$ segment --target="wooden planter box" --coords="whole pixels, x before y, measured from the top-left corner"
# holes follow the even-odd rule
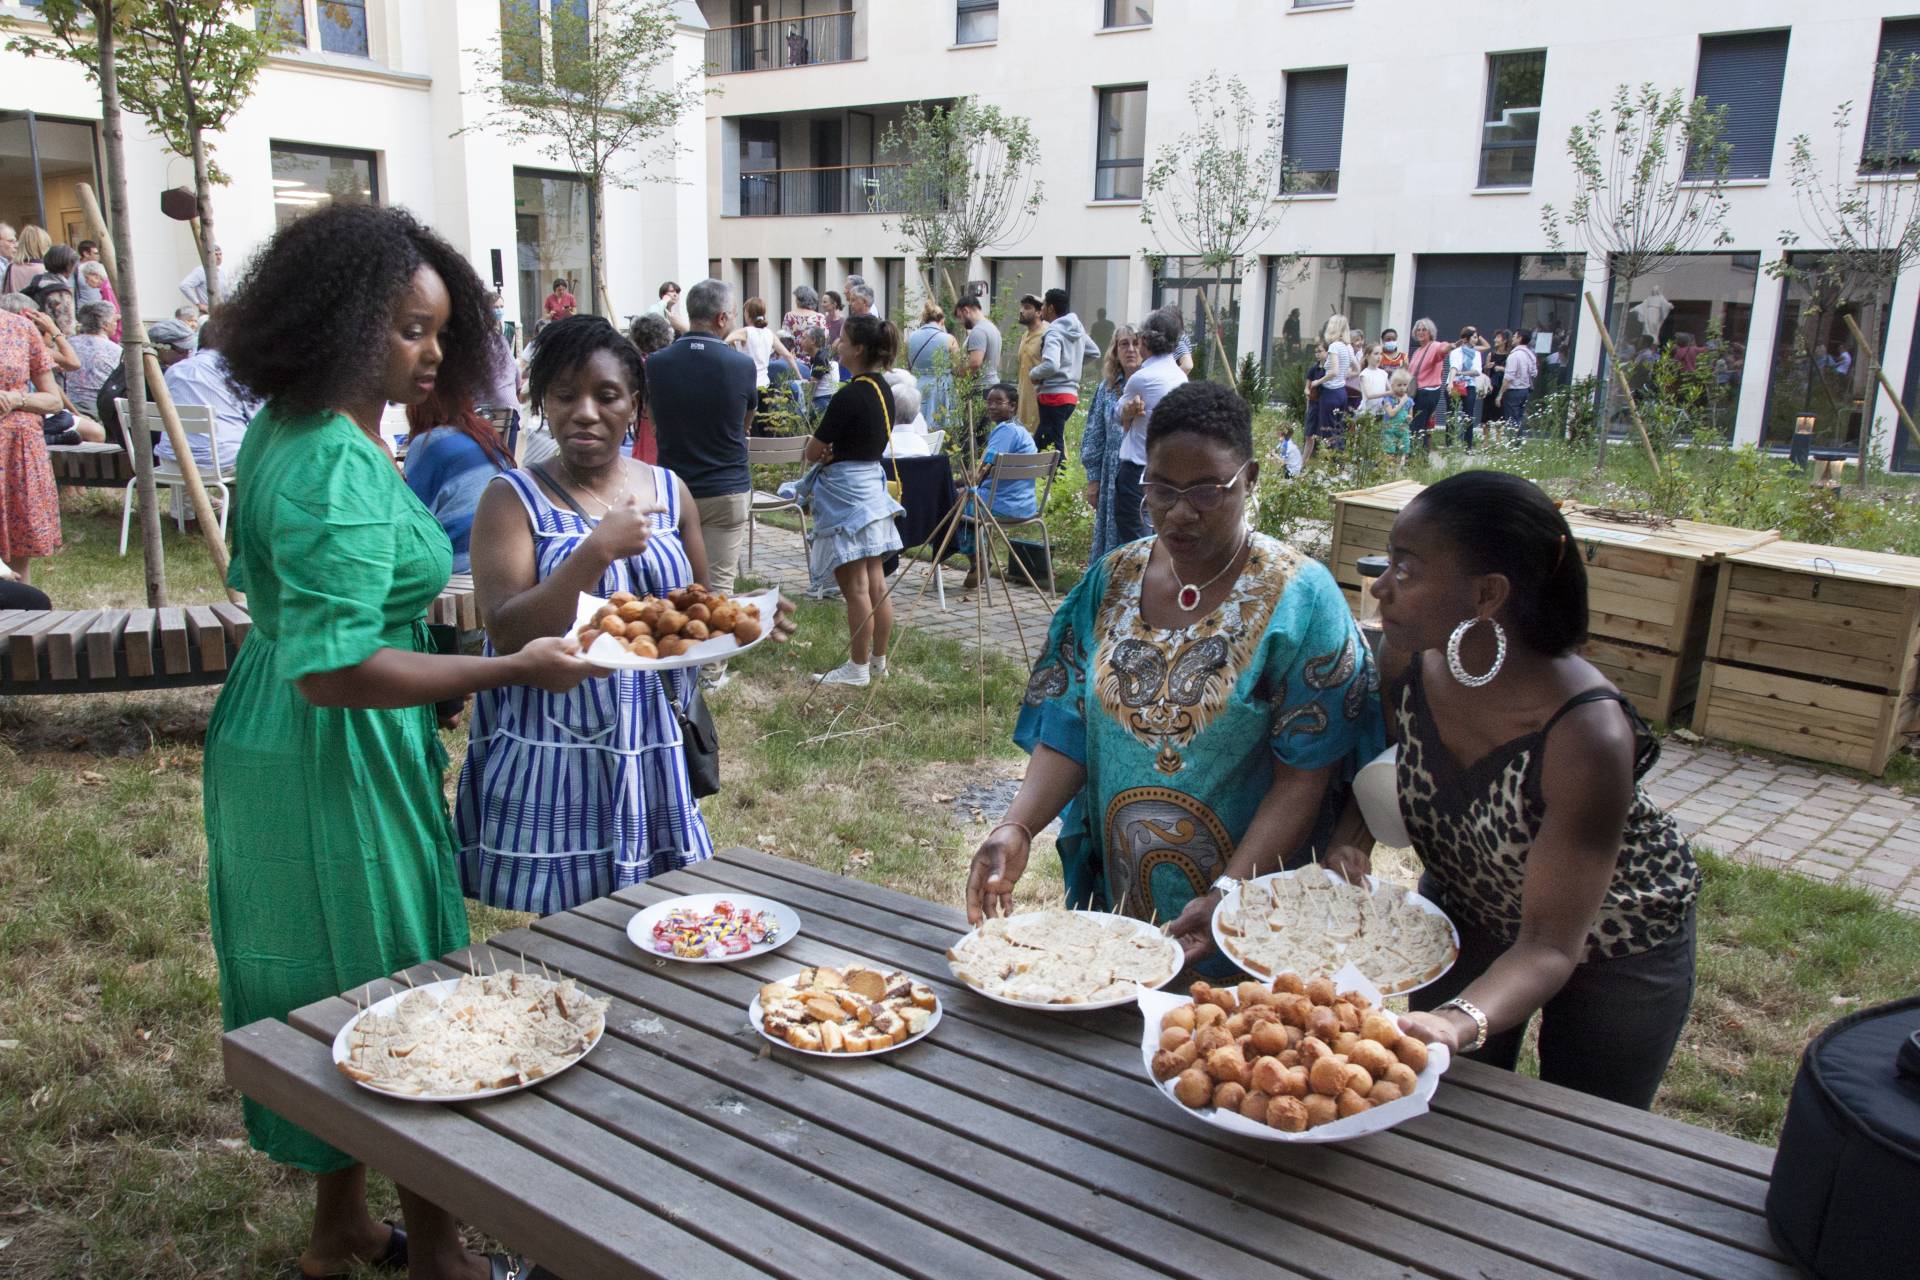
[[[1564,510],[1588,575],[1591,642],[1581,652],[1608,676],[1649,720],[1672,724],[1695,700],[1706,650],[1720,562],[1727,556],[1775,541],[1778,534],[1679,520],[1658,528],[1616,523],[1569,505]],[[1360,583],[1356,560],[1363,555],[1383,554],[1394,517],[1425,487],[1413,481],[1402,481],[1337,495],[1332,548],[1333,572],[1352,605],[1357,606]]]
[[[1879,774],[1916,728],[1916,654],[1920,652],[1920,559],[1808,544],[1776,542],[1727,557],[1713,610],[1702,691],[1693,720],[1696,731]]]

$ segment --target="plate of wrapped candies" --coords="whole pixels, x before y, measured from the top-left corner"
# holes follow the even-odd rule
[[[777,588],[739,597],[725,597],[697,584],[672,591],[663,597],[617,592],[604,599],[584,593],[580,594],[573,633],[587,660],[606,668],[663,671],[694,667],[729,659],[763,642],[771,630],[780,595]]]
[[[799,914],[782,903],[752,895],[735,893],[703,893],[672,898],[645,908],[632,917],[626,929],[630,941],[644,953],[692,963],[731,963],[773,952],[801,931]]]

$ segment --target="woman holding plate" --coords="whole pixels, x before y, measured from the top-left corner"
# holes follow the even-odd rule
[[[1467,471],[1436,482],[1402,511],[1389,537],[1389,569],[1371,588],[1380,605],[1388,726],[1399,745],[1396,779],[1400,810],[1425,870],[1419,890],[1450,913],[1462,936],[1459,960],[1443,979],[1415,994],[1403,1028],[1422,1039],[1512,1070],[1530,1018],[1541,1011],[1540,1076],[1548,1081],[1637,1107],[1650,1106],[1687,1017],[1694,983],[1695,909],[1700,877],[1685,836],[1638,786],[1658,755],[1657,741],[1631,705],[1577,650],[1587,637],[1587,584],[1583,558],[1557,506],[1530,481],[1496,471]],[[1328,862],[1351,877],[1366,872],[1373,841],[1356,804],[1344,818]]]
[[[462,885],[468,895],[496,907],[549,914],[712,856],[711,839],[690,786],[679,717],[693,695],[696,669],[671,671],[619,670],[609,679],[558,695],[528,686],[507,686],[476,697],[455,808]],[[544,331],[529,372],[529,391],[559,448],[556,458],[496,477],[481,497],[471,532],[473,574],[489,653],[514,653],[538,638],[570,631],[581,594],[663,595],[706,578],[698,511],[684,483],[663,467],[636,461],[621,447],[644,402],[645,374],[639,350],[602,318],[582,315],[563,318]],[[775,619],[775,639],[792,631],[789,606]]]
[[[1059,815],[1065,828],[1059,842],[1069,904],[1168,923],[1190,961],[1212,950],[1210,923],[1220,877],[1250,878],[1304,859],[1340,810],[1353,771],[1383,747],[1376,673],[1368,647],[1331,575],[1313,559],[1247,527],[1248,498],[1258,481],[1248,407],[1217,383],[1190,383],[1166,394],[1149,425],[1142,492],[1156,535],[1118,548],[1091,567],[1054,616],[1046,648],[1033,669],[1014,737],[1033,757],[1013,805],[974,855],[966,894],[970,920],[1007,913],[1035,833]]]

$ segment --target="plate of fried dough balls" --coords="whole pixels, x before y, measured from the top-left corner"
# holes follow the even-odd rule
[[[1385,1130],[1425,1112],[1449,1061],[1448,1049],[1403,1034],[1396,1016],[1381,1006],[1379,993],[1350,965],[1337,974],[1306,979],[1288,971],[1268,983],[1250,981],[1216,987],[1196,981],[1187,997],[1164,991],[1143,991],[1138,1000],[1144,1019],[1142,1053],[1149,1075],[1170,1100],[1208,1124],[1253,1138],[1286,1142],[1339,1142]]]
[[[658,596],[617,592],[604,599],[581,593],[573,633],[588,660],[606,668],[664,671],[691,667],[728,659],[761,643],[771,630],[780,596],[777,587],[741,597],[726,597],[696,584]]]

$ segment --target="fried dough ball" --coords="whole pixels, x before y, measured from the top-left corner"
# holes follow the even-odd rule
[[[1330,1008],[1317,1005],[1311,1009],[1304,1028],[1309,1034],[1317,1037],[1331,1044],[1338,1036],[1341,1029],[1337,1018]]]
[[[1358,1032],[1361,1024],[1360,1014],[1356,1007],[1344,999],[1339,999],[1331,1007],[1342,1029]]]
[[[1211,1101],[1214,1084],[1205,1071],[1197,1067],[1190,1067],[1179,1075],[1174,1084],[1175,1097],[1184,1105],[1197,1109],[1207,1106]]]
[[[1247,1090],[1237,1081],[1227,1081],[1219,1084],[1213,1092],[1212,1104],[1216,1109],[1229,1112],[1238,1112],[1247,1095]]]
[[[629,640],[644,637],[650,638],[652,634],[649,624],[642,620],[635,620],[627,623],[626,635]]]
[[[1186,1029],[1174,1026],[1164,1028],[1161,1034],[1160,1045],[1163,1050],[1172,1050],[1192,1039],[1192,1033]]]
[[[1236,1038],[1247,1035],[1251,1029],[1251,1021],[1248,1013],[1244,1009],[1229,1015],[1225,1025],[1227,1030]]]
[[[1265,1118],[1266,1123],[1271,1127],[1284,1132],[1303,1132],[1311,1125],[1311,1118],[1305,1102],[1298,1097],[1275,1097],[1269,1101]]]
[[[1331,1006],[1337,996],[1331,978],[1321,976],[1308,981],[1305,986],[1305,993],[1315,1006]]]
[[[661,613],[653,625],[656,635],[664,636],[678,634],[685,626],[689,619],[687,615],[675,608],[669,608]]]
[[[1313,1092],[1331,1097],[1336,1096],[1345,1085],[1347,1065],[1336,1056],[1330,1054],[1316,1059],[1309,1068],[1309,1084]]]
[[[1273,1095],[1283,1092],[1282,1086],[1286,1078],[1286,1071],[1276,1058],[1268,1056],[1257,1059],[1252,1065],[1251,1086],[1253,1090]]]
[[[1357,1065],[1364,1068],[1377,1080],[1385,1078],[1386,1072],[1398,1061],[1392,1052],[1374,1040],[1360,1039],[1348,1053],[1351,1061]]]
[[[590,626],[581,629],[577,634],[577,642],[583,651],[587,649],[603,634],[598,628]]]
[[[657,659],[662,656],[654,641],[650,637],[641,636],[631,639],[627,644],[627,649],[630,654],[637,657],[650,660]]]
[[[627,631],[627,623],[616,615],[610,615],[600,620],[599,627],[605,633],[620,638],[624,638]]]
[[[599,607],[592,616],[593,625],[597,625],[606,618],[618,616],[618,607],[611,604],[606,604]]]
[[[1383,1012],[1372,1012],[1363,1019],[1360,1030],[1363,1037],[1386,1046],[1393,1046],[1402,1034],[1394,1018]]]
[[[1319,1094],[1311,1094],[1301,1101],[1307,1113],[1310,1127],[1317,1127],[1333,1122],[1339,1118],[1337,1104],[1334,1098]]]
[[[710,609],[706,604],[695,602],[687,605],[684,611],[690,620],[706,623],[711,619],[712,614]]]
[[[642,604],[641,620],[647,622],[650,627],[656,627],[659,619],[667,610],[666,604],[655,597],[648,597]]]
[[[608,604],[616,607],[629,603],[635,602],[638,598],[628,591],[617,591],[610,594],[607,598]]]
[[[1304,1038],[1298,1047],[1298,1052],[1302,1063],[1310,1067],[1319,1058],[1333,1055],[1333,1050],[1325,1041],[1309,1035]]]
[[[1418,1088],[1417,1074],[1403,1063],[1396,1062],[1386,1070],[1383,1082],[1397,1086],[1403,1096],[1411,1096]]]
[[[739,645],[744,646],[754,643],[762,633],[761,623],[756,619],[742,619],[737,621],[732,629],[732,633]]]
[[[1151,1070],[1155,1080],[1164,1081],[1173,1078],[1185,1070],[1189,1063],[1183,1062],[1179,1054],[1173,1051],[1163,1049],[1155,1054],[1151,1063]]]
[[[1368,1095],[1368,1101],[1375,1105],[1382,1105],[1400,1100],[1404,1096],[1400,1088],[1392,1082],[1383,1079],[1376,1082]]]
[[[1427,1044],[1410,1035],[1402,1035],[1393,1048],[1398,1059],[1417,1074],[1425,1070],[1428,1062],[1429,1054]]]
[[[1240,1047],[1236,1044],[1229,1044],[1206,1055],[1206,1071],[1216,1081],[1241,1081],[1249,1069]]]
[[[1242,1116],[1252,1121],[1264,1123],[1270,1098],[1265,1094],[1255,1090],[1244,1094],[1239,1110]]]
[[[681,629],[681,635],[691,641],[698,642],[708,639],[710,634],[707,624],[703,621],[691,618]]]
[[[1288,1068],[1299,1066],[1304,1069],[1304,1065],[1301,1061],[1299,1052],[1293,1049],[1289,1049],[1278,1055],[1279,1061]]]
[[[640,620],[644,612],[644,607],[636,600],[630,600],[618,606],[617,614],[623,621],[632,622]]]
[[[1213,1004],[1227,1013],[1235,1012],[1238,1006],[1236,996],[1232,990],[1215,988],[1205,981],[1197,981],[1190,987],[1190,994],[1196,1002]]]
[[[1252,1042],[1255,1049],[1262,1054],[1277,1054],[1287,1050],[1290,1046],[1287,1034],[1287,1028],[1277,1022],[1261,1022],[1256,1025],[1251,1034]]]
[[[1268,1024],[1280,1026],[1280,1011],[1275,1005],[1264,1003],[1252,1007],[1246,1011],[1249,1029]]]
[[[1162,1020],[1162,1029],[1177,1027],[1191,1032],[1195,1029],[1196,1021],[1195,1007],[1189,1004],[1176,1007],[1168,1012]]]
[[[1223,1025],[1214,1024],[1201,1027],[1192,1037],[1197,1051],[1204,1056],[1233,1044],[1235,1039]]]
[[[657,650],[657,656],[661,658],[670,658],[682,655],[689,646],[688,642],[676,635],[667,635],[656,640]]]
[[[1270,1001],[1272,993],[1266,985],[1258,982],[1246,981],[1238,984],[1235,991],[1238,1002],[1243,1010]]]
[[[1371,1091],[1374,1081],[1371,1074],[1365,1068],[1350,1062],[1344,1069],[1343,1088],[1363,1097]]]
[[[1372,1008],[1372,1001],[1363,993],[1356,991],[1338,993],[1336,1002],[1344,1001],[1350,1004],[1363,1016]]]
[[[1312,1093],[1310,1085],[1308,1067],[1296,1065],[1288,1069],[1284,1092],[1288,1095],[1305,1098]]]
[[[1226,1011],[1217,1005],[1201,1002],[1193,1006],[1195,1012],[1196,1026],[1202,1028],[1218,1024],[1224,1024],[1226,1017]]]
[[[1337,1101],[1337,1115],[1341,1118],[1356,1115],[1371,1109],[1373,1104],[1360,1094],[1351,1089],[1341,1091]]]
[[[682,587],[669,592],[666,598],[673,609],[684,610],[685,606],[692,598],[692,589],[688,587]]]
[[[1297,995],[1304,994],[1305,989],[1303,981],[1298,974],[1292,971],[1286,971],[1277,975],[1273,981],[1273,990],[1277,993],[1283,993]]]
[[[712,607],[708,621],[710,629],[716,634],[732,632],[739,619],[739,614],[735,606],[727,601]]]
[[[1337,1054],[1350,1055],[1353,1047],[1362,1041],[1357,1032],[1349,1031],[1341,1031],[1332,1042],[1332,1047]]]

